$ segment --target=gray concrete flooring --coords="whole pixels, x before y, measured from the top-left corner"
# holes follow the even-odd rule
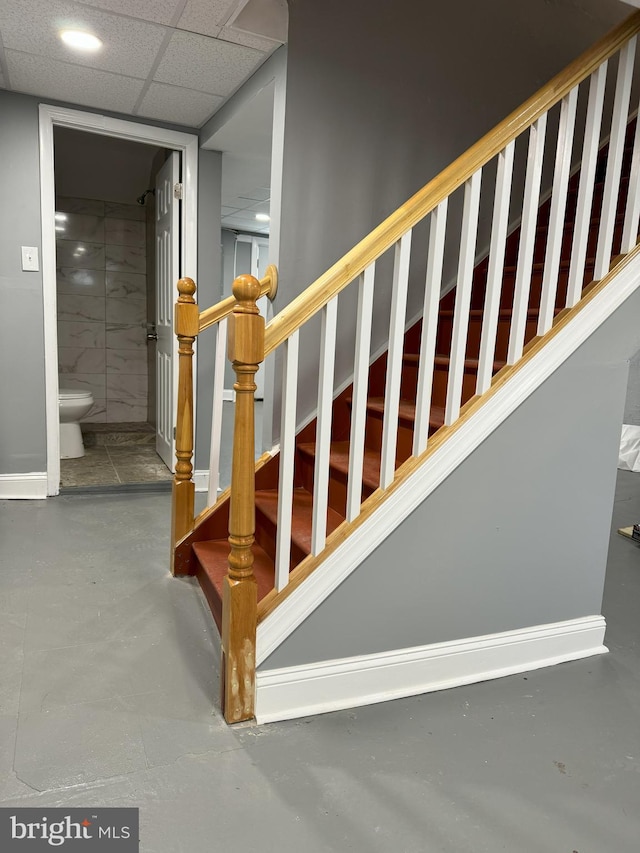
[[[215,705],[218,689],[218,638],[195,582],[171,579],[167,572],[169,498],[162,494],[66,496],[41,502],[0,502],[0,806],[139,806],[144,853],[381,851],[412,853],[638,853],[640,841],[640,546],[612,534],[604,608],[610,654],[504,679],[360,709],[260,727],[226,727]],[[613,529],[640,519],[640,475],[620,471]]]

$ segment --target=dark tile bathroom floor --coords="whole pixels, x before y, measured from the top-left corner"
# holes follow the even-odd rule
[[[82,426],[85,448],[85,457],[61,460],[61,470],[60,483],[62,488],[92,486],[110,486],[171,481],[172,474],[155,451],[155,431],[147,424],[87,424]]]

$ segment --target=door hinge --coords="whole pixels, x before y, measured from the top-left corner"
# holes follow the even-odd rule
[[[176,428],[174,425],[173,430],[173,439],[175,442],[176,438]]]
[[[180,200],[182,200],[183,196],[183,184],[181,183],[178,183],[174,184],[174,198]]]

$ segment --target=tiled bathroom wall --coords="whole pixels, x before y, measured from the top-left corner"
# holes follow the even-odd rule
[[[84,420],[114,422],[147,421],[147,304],[145,209],[139,205],[119,204],[97,200],[58,198],[56,204],[57,281],[59,379],[61,387],[91,391],[96,404]]]

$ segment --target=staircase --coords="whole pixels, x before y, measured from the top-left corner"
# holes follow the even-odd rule
[[[411,222],[400,232],[395,223],[384,249],[396,245],[389,348],[370,363],[366,319],[370,313],[374,258],[381,256],[380,244],[356,265],[345,262],[333,279],[343,278],[333,293],[316,300],[323,317],[318,416],[299,430],[287,412],[295,402],[295,385],[286,381],[296,374],[298,344],[290,314],[275,319],[266,332],[286,343],[281,452],[265,456],[256,466],[255,481],[244,479],[245,490],[254,488],[255,542],[251,543],[251,518],[245,531],[235,531],[236,574],[230,579],[229,533],[234,495],[226,493],[184,532],[175,527],[174,573],[196,575],[226,644],[227,668],[245,670],[229,650],[234,596],[245,580],[250,580],[249,600],[258,594],[254,625],[265,619],[321,565],[323,556],[347,536],[369,500],[382,507],[386,491],[402,482],[405,463],[428,457],[481,404],[487,391],[515,378],[514,372],[533,347],[571,319],[601,278],[635,245],[638,228],[637,204],[629,184],[640,152],[628,106],[631,77],[624,78],[640,21],[637,14],[594,49],[579,78],[573,65],[563,76],[564,95],[558,95],[558,80],[548,86],[561,108],[553,185],[547,173],[548,198],[539,204],[547,111],[540,111],[522,125],[530,134],[521,223],[507,234],[513,144],[507,135],[493,144],[498,164],[490,251],[474,264],[481,170],[469,167],[456,182],[464,193],[457,285],[440,297],[447,194],[429,184],[423,192],[437,200],[428,205],[418,200],[413,221],[432,216],[424,315],[405,329],[404,308],[408,283]],[[359,281],[360,306],[352,384],[336,391],[333,381],[337,292],[350,281]],[[600,129],[604,81],[602,61],[619,50],[621,55],[610,139]],[[567,127],[573,130],[579,82],[590,79],[589,102],[582,169],[576,167],[572,135],[566,143]],[[252,311],[247,283],[227,308],[240,306],[233,346],[243,339],[239,330]],[[187,336],[176,319],[182,355],[191,358],[183,342],[194,340],[195,320],[189,292],[181,290],[181,302],[192,312]],[[251,704],[238,707],[226,716],[233,721],[251,716]],[[185,468],[177,474],[176,489],[186,488]],[[178,440],[178,459],[184,463],[188,456]],[[520,114],[532,113],[531,99]],[[426,309],[437,304],[437,316]],[[272,281],[260,283],[264,293]],[[253,447],[253,434],[245,442]]]

